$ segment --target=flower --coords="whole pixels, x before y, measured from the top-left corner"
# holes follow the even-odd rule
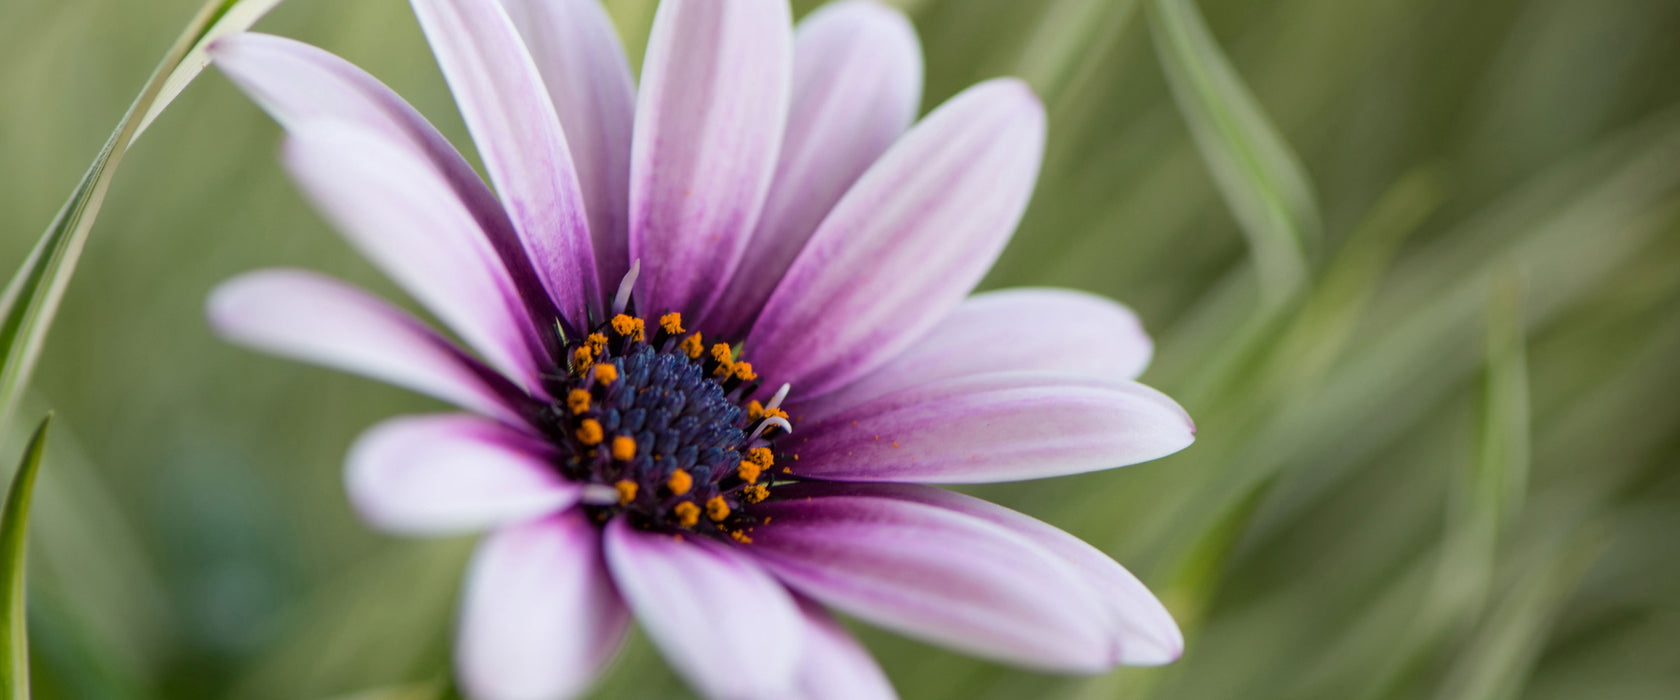
[[[354,245],[461,339],[470,353],[406,313],[344,284],[298,270],[258,271],[226,283],[209,300],[211,324],[233,342],[389,381],[453,403],[471,413],[399,418],[369,430],[347,456],[347,487],[354,505],[374,526],[407,535],[488,531],[470,566],[459,626],[456,672],[467,691],[482,698],[551,698],[581,693],[616,650],[633,616],[686,680],[709,697],[880,697],[893,691],[866,652],[828,615],[826,608],[976,655],[1038,669],[1082,674],[1174,660],[1183,642],[1169,614],[1138,580],[1094,547],[1030,517],[928,484],[999,482],[1096,470],[1163,457],[1193,441],[1191,421],[1170,398],[1135,382],[1153,347],[1133,314],[1113,302],[1073,291],[1033,288],[968,295],[1003,247],[1027,204],[1042,154],[1045,115],[1028,87],[1008,79],[969,88],[911,127],[920,97],[920,47],[902,15],[862,0],[825,6],[793,28],[784,0],[665,0],[659,7],[638,89],[605,12],[592,0],[412,0],[495,191],[418,112],[373,78],[333,55],[287,39],[246,33],[217,41],[212,60],[287,129],[282,160],[306,194]]]

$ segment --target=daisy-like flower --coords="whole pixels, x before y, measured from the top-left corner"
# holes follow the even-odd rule
[[[552,698],[581,693],[615,653],[633,617],[689,683],[709,697],[890,697],[893,690],[869,656],[827,613],[830,608],[920,639],[1023,667],[1082,674],[1175,660],[1183,642],[1169,614],[1138,580],[1097,549],[1030,517],[928,484],[1000,482],[1090,471],[1151,460],[1188,446],[1194,429],[1174,401],[1136,382],[1152,347],[1130,311],[1081,292],[1033,288],[967,296],[1004,246],[1028,201],[1041,159],[1045,122],[1041,105],[1021,82],[1001,79],[971,87],[911,126],[920,97],[921,51],[904,17],[862,0],[826,6],[793,28],[786,0],[664,0],[657,13],[638,89],[607,16],[594,0],[412,0],[494,190],[423,117],[386,87],[342,59],[294,41],[250,33],[213,45],[214,63],[286,127],[283,162],[307,195],[357,248],[461,338],[469,353],[406,313],[343,284],[303,271],[257,271],[215,291],[208,312],[217,331],[244,345],[381,379],[454,403],[471,413],[401,418],[371,429],[349,453],[346,484],[355,507],[377,527],[409,535],[487,531],[468,572],[456,646],[457,675],[469,694],[489,699]]]

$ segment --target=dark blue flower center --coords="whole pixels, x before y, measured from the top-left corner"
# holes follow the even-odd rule
[[[728,344],[703,345],[700,334],[684,331],[679,314],[663,315],[650,336],[647,322],[622,313],[580,338],[567,338],[557,373],[547,379],[547,389],[554,398],[543,424],[558,449],[557,468],[566,478],[586,484],[585,506],[599,521],[623,514],[644,529],[699,532],[748,541],[742,507],[764,500],[776,474],[773,438],[791,428],[774,399],[768,409],[752,398],[761,385],[750,363],[742,361]]]

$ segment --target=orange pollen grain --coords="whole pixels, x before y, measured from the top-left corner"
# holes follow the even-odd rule
[[[607,364],[603,364],[595,368],[595,380],[605,385],[609,385],[618,379],[618,372],[615,365]]]
[[[638,483],[628,480],[622,480],[615,483],[615,488],[618,494],[619,505],[626,505],[635,500],[638,490]]]
[[[588,410],[591,404],[591,398],[588,391],[581,389],[574,389],[569,392],[567,399],[567,406],[573,415],[581,414]]]
[[[601,425],[596,419],[585,419],[580,423],[575,435],[579,441],[585,445],[590,446],[598,445],[604,438],[604,433]]]
[[[611,447],[613,458],[620,461],[630,461],[635,457],[637,450],[637,444],[634,438],[627,436],[622,435],[614,437]]]
[[[774,464],[774,454],[769,448],[763,447],[756,447],[748,450],[744,459],[753,463],[761,468],[768,468]]]
[[[620,335],[629,337],[637,341],[643,340],[645,325],[641,319],[618,313],[611,321],[612,328]]]
[[[743,361],[734,364],[732,370],[734,377],[742,381],[749,382],[758,379],[751,364]]]
[[[743,500],[750,504],[755,504],[763,501],[768,498],[769,493],[768,489],[765,485],[759,484],[752,484],[743,489],[742,494]]]
[[[689,528],[695,526],[698,522],[701,511],[699,507],[692,502],[685,501],[676,505],[672,510],[678,518],[679,523],[682,527]]]
[[[691,489],[693,480],[690,474],[685,470],[679,468],[672,473],[667,482],[667,486],[674,495],[684,495]]]
[[[761,403],[756,400],[751,400],[747,406],[747,414],[750,421],[758,421],[764,414],[764,409]]]
[[[606,335],[599,333],[591,333],[586,338],[586,345],[597,355],[604,351],[607,342]]]
[[[722,496],[715,496],[706,502],[705,507],[707,516],[715,522],[720,522],[729,517],[731,511],[730,507]]]
[[[729,533],[733,539],[742,544],[752,544],[752,539],[747,535],[740,531],[733,531]]]
[[[763,417],[767,419],[772,418],[781,418],[785,420],[788,419],[788,414],[779,408],[768,408],[764,410]]]
[[[573,360],[574,370],[580,373],[588,370],[594,363],[595,352],[588,346],[579,346],[573,353]]]
[[[756,483],[762,471],[762,466],[749,461],[742,461],[739,465],[737,471],[738,476],[744,481],[751,483]]]
[[[700,333],[697,332],[685,338],[680,344],[680,348],[691,360],[699,358],[704,350],[704,345]]]
[[[680,334],[684,332],[681,322],[681,313],[673,312],[664,315],[660,318],[659,323],[662,330],[666,333],[672,335]]]

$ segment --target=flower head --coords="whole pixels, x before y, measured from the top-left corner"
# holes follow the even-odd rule
[[[1007,241],[1029,198],[1044,144],[1043,109],[1024,84],[1006,79],[975,85],[911,126],[920,94],[920,50],[904,17],[864,0],[833,3],[792,27],[784,0],[663,0],[637,86],[608,19],[595,0],[412,0],[484,163],[489,185],[420,114],[371,77],[328,53],[282,38],[250,34],[220,39],[211,52],[219,67],[287,128],[284,162],[305,192],[353,244],[472,348],[469,353],[393,306],[306,271],[260,271],[227,283],[211,297],[210,318],[221,334],[246,345],[371,376],[450,401],[471,413],[401,418],[370,429],[348,455],[348,491],[373,525],[411,535],[488,531],[468,574],[456,657],[463,686],[479,698],[548,698],[580,693],[615,651],[632,616],[697,689],[716,697],[891,696],[885,677],[822,606],[978,655],[1040,669],[1079,673],[1176,659],[1182,641],[1169,615],[1140,583],[1097,549],[1028,516],[925,484],[997,482],[1095,470],[1159,458],[1191,443],[1191,422],[1170,399],[1133,381],[1150,357],[1150,342],[1127,309],[1082,293],[1038,288],[967,296]]]

